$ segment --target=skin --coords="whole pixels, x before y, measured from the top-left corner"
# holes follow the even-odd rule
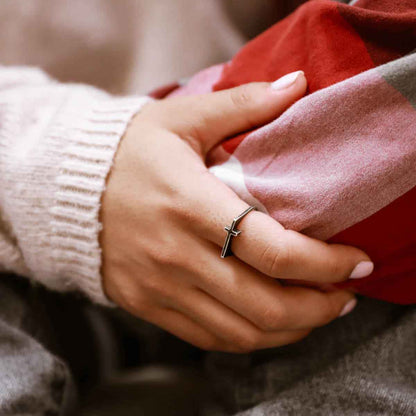
[[[294,84],[281,91],[273,91],[269,83],[254,83],[228,90],[200,96],[174,98],[150,103],[134,118],[121,143],[103,198],[101,243],[103,251],[103,268],[104,288],[109,298],[125,310],[170,332],[188,342],[203,349],[233,352],[245,352],[284,345],[300,340],[314,328],[324,325],[338,317],[353,295],[346,291],[323,292],[316,288],[281,284],[281,278],[294,283],[301,281],[323,286],[346,280],[358,262],[370,260],[364,252],[352,247],[325,243],[284,228],[269,216],[259,212],[251,212],[237,227],[243,232],[233,242],[234,257],[219,259],[225,236],[224,226],[249,206],[207,170],[204,162],[208,151],[225,138],[276,119],[288,106],[304,95],[307,83],[301,75]]]

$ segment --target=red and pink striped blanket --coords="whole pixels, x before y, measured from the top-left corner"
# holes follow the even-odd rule
[[[290,72],[300,69],[304,71],[309,83],[308,95],[297,102],[275,121],[254,131],[226,140],[211,153],[208,161],[211,171],[250,204],[259,207],[286,227],[320,239],[354,245],[363,248],[375,262],[375,271],[369,278],[345,284],[365,295],[403,304],[416,303],[416,0],[358,0],[349,5],[327,0],[312,0],[250,42],[228,63],[210,68],[196,75],[184,86],[175,90],[171,95],[193,94],[228,88],[252,81],[272,81]]]

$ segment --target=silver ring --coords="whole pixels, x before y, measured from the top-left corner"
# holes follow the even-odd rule
[[[248,208],[238,216],[234,218],[231,225],[224,228],[227,234],[222,250],[221,254],[221,258],[225,258],[225,257],[233,255],[231,248],[231,244],[233,237],[236,237],[242,232],[236,228],[237,226],[246,215],[252,211],[258,209],[254,206],[251,206]]]

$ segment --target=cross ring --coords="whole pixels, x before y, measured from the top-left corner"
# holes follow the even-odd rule
[[[236,228],[237,226],[246,215],[252,211],[258,209],[254,206],[251,206],[248,208],[238,216],[233,219],[231,226],[225,226],[225,230],[227,234],[222,250],[221,254],[221,258],[225,258],[225,257],[233,255],[231,248],[232,237],[236,237],[242,232]]]

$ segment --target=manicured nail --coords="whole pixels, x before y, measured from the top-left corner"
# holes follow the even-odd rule
[[[304,75],[304,71],[297,71],[288,74],[280,78],[271,84],[271,89],[274,90],[282,90],[287,88],[295,83],[299,77]]]
[[[358,263],[354,269],[349,277],[351,279],[358,279],[363,278],[369,275],[373,272],[374,268],[374,266],[373,262],[369,261],[363,261],[359,263]]]
[[[350,313],[355,308],[357,304],[357,300],[354,298],[355,299],[351,299],[344,307],[339,315],[339,317],[342,317]]]

